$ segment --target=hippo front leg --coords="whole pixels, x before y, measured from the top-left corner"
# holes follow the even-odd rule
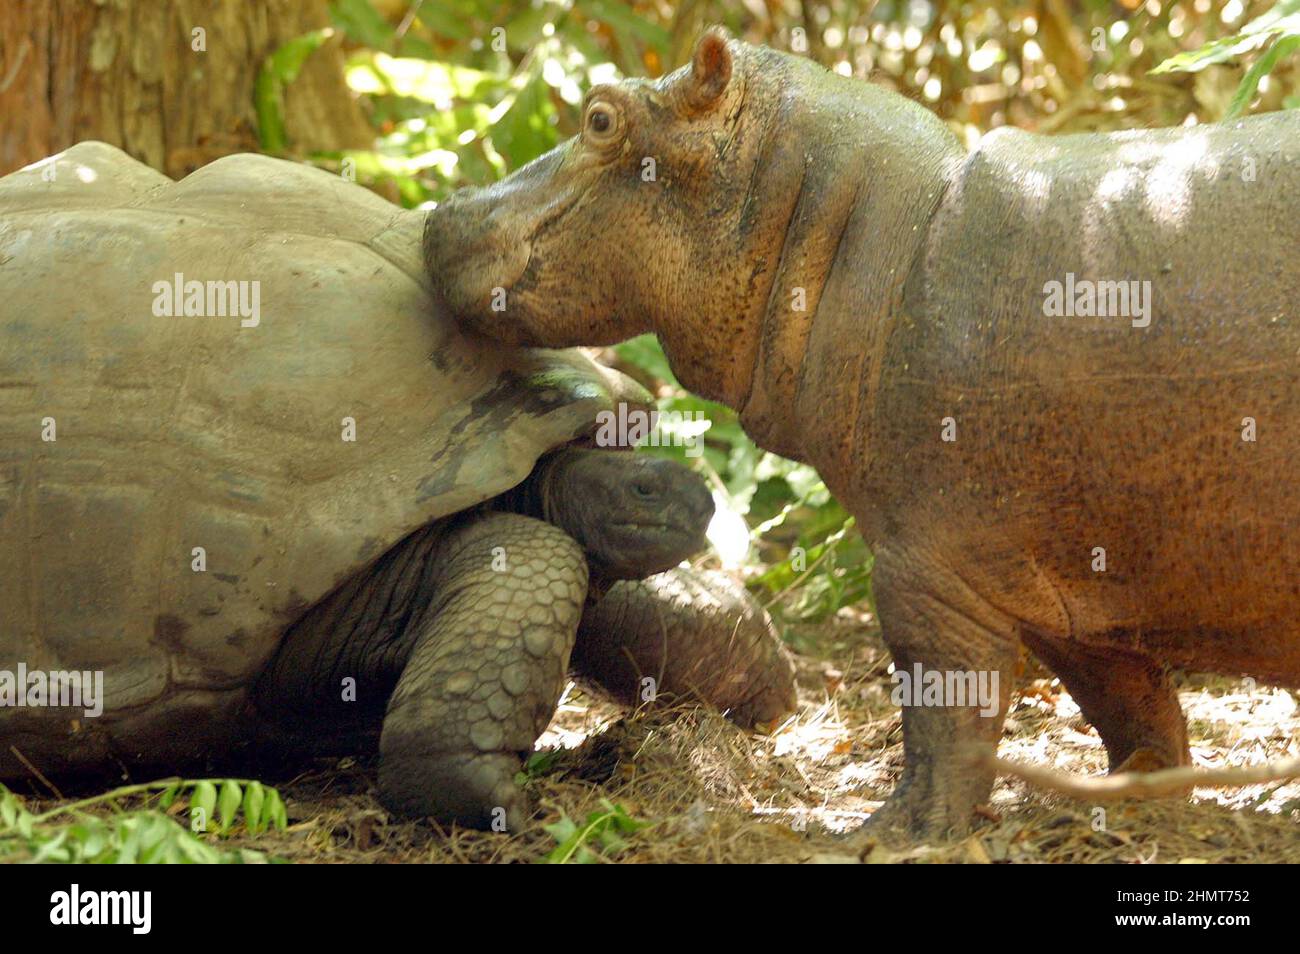
[[[567,667],[586,594],[588,569],[585,555],[573,539],[549,523],[515,514],[499,513],[482,516],[453,532],[442,547],[433,600],[419,624],[421,631],[390,700],[381,735],[379,783],[381,802],[394,811],[477,827],[518,831],[529,815],[526,799],[514,780],[536,740],[548,725],[566,680]]]
[[[1018,652],[1015,621],[986,603],[955,574],[918,564],[911,558],[883,553],[878,556],[872,582],[883,636],[895,663],[895,693],[901,703],[905,756],[904,774],[891,798],[870,818],[869,832],[901,830],[915,837],[932,838],[959,835],[971,828],[975,808],[988,800],[995,775],[982,759],[995,753],[1001,732]]]

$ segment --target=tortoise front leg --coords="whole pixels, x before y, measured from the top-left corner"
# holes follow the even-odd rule
[[[514,781],[523,761],[549,723],[562,690],[587,586],[587,559],[571,537],[548,523],[514,514],[494,513],[478,517],[450,534],[438,558],[444,561],[429,610],[416,625],[422,628],[388,705],[381,736],[379,782],[381,801],[393,811],[485,828],[518,830],[527,818],[529,806]]]
[[[675,569],[643,580],[616,583],[584,612],[571,664],[576,674],[594,682],[622,703],[635,706],[654,699],[700,700],[725,712],[734,721],[746,727],[774,721],[795,709],[794,666],[767,614],[739,582],[722,572]]]

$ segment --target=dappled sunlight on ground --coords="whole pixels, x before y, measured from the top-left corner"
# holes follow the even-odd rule
[[[1091,805],[1033,791],[1018,779],[998,782],[977,832],[963,840],[934,843],[880,843],[858,830],[890,793],[903,768],[899,711],[890,701],[889,659],[866,614],[844,611],[826,623],[792,627],[787,633],[797,651],[800,710],[767,734],[742,731],[715,712],[689,708],[627,712],[572,685],[566,693],[523,782],[539,809],[527,828],[507,836],[391,819],[374,798],[375,767],[350,759],[320,762],[318,768],[279,785],[288,805],[289,830],[225,839],[226,845],[252,848],[274,857],[306,862],[539,861],[549,856],[600,862],[962,862],[966,863],[1300,861],[1300,782],[1276,782],[1237,789],[1196,791],[1193,798]],[[1239,680],[1200,676],[1184,679],[1180,698],[1187,713],[1194,763],[1209,767],[1256,765],[1296,755],[1300,709],[1292,693]],[[1058,681],[1027,658],[1000,747],[1002,757],[1094,777],[1106,771],[1105,747]],[[608,825],[616,814],[644,827],[615,833]],[[34,811],[54,804],[32,799]]]
[[[1290,782],[1195,793],[1195,798],[1093,806],[1031,791],[1022,781],[1000,780],[987,809],[989,820],[975,835],[956,842],[886,846],[854,833],[890,792],[903,766],[899,715],[889,698],[888,657],[865,615],[844,611],[830,622],[792,629],[799,670],[800,710],[768,735],[743,732],[716,713],[691,709],[627,712],[571,686],[540,746],[561,746],[527,784],[541,807],[534,825],[509,837],[388,820],[370,794],[373,776],[354,767],[320,773],[286,787],[293,824],[288,834],[258,840],[258,847],[299,860],[448,861],[534,861],[557,849],[556,822],[594,820],[612,805],[649,824],[608,853],[597,846],[586,860],[854,862],[864,855],[869,862],[1013,862],[1080,861],[1121,863],[1300,860],[1297,830],[1300,784]],[[1198,766],[1251,765],[1295,755],[1299,708],[1289,692],[1216,677],[1187,679],[1181,693]],[[1058,681],[1027,659],[999,754],[1081,775],[1101,775],[1107,767],[1104,746]]]

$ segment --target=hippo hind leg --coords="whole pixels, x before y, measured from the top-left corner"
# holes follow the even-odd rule
[[[434,577],[434,597],[418,626],[420,630],[387,708],[381,735],[379,783],[381,801],[394,812],[497,830],[518,830],[528,816],[528,806],[514,779],[538,736],[546,729],[561,692],[586,593],[588,562],[576,542],[561,530],[541,521],[511,513],[492,513],[475,517],[450,533],[436,558],[443,563]]]
[[[1111,773],[1129,770],[1148,771],[1190,764],[1185,718],[1166,668],[1144,654],[1109,648],[1101,650],[1027,631],[1021,633],[1024,644],[1059,676],[1087,720],[1097,729],[1106,747]]]

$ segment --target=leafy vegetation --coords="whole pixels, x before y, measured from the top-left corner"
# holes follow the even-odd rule
[[[591,864],[617,855],[626,848],[627,838],[653,824],[633,818],[623,807],[602,798],[600,810],[589,813],[586,819],[580,824],[567,817],[562,810],[560,820],[544,828],[557,843],[556,847],[546,854],[542,861],[551,864]]]
[[[1263,83],[1283,59],[1300,47],[1300,0],[1280,0],[1270,10],[1249,22],[1236,34],[1209,42],[1196,50],[1170,57],[1154,69],[1152,73],[1179,72],[1197,72],[1211,65],[1224,63],[1256,50],[1264,50],[1241,79],[1225,114],[1225,118],[1235,118],[1245,111]],[[1289,108],[1300,106],[1300,96],[1290,95],[1283,102]]]
[[[257,835],[271,828],[282,830],[288,825],[284,804],[278,791],[259,782],[233,779],[170,780],[126,786],[38,813],[31,812],[21,798],[0,784],[0,861],[83,863],[263,863],[268,860],[260,851],[220,847],[216,840],[236,832]],[[145,801],[140,807],[122,809],[121,802]],[[177,819],[183,814],[189,827]]]
[[[769,593],[769,609],[788,619],[814,621],[868,596],[871,556],[853,528],[852,519],[833,497],[813,468],[759,449],[744,432],[735,411],[687,392],[675,379],[655,336],[645,334],[612,349],[619,360],[639,370],[658,387],[660,412],[701,415],[708,424],[700,457],[688,456],[685,446],[671,444],[645,448],[646,452],[667,456],[702,471],[732,512],[746,517],[753,548],[748,566],[753,584]]]
[[[378,133],[374,150],[312,157],[328,165],[351,159],[360,182],[390,182],[409,205],[438,200],[463,185],[488,183],[538,156],[575,132],[582,97],[592,85],[628,76],[656,77],[686,62],[697,34],[708,24],[721,23],[743,39],[807,55],[844,74],[869,78],[926,103],[968,140],[1004,123],[1045,131],[1123,128],[1221,119],[1234,92],[1250,91],[1234,108],[1295,106],[1296,62],[1290,56],[1300,14],[1296,0],[1087,0],[1070,5],[1056,0],[1005,0],[957,4],[918,0],[779,0],[759,5],[727,0],[424,0],[334,0],[330,12],[348,47],[348,84],[363,99]],[[268,59],[258,91],[259,116],[267,112],[263,142],[274,146],[284,125],[275,118],[276,90],[291,81],[319,37],[315,34],[292,42]],[[1223,83],[1178,76],[1215,64],[1224,67]],[[1238,58],[1262,50],[1252,78]]]

